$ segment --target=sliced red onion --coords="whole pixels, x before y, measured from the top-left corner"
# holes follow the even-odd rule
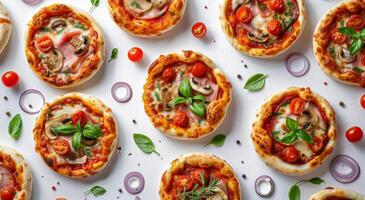
[[[357,162],[351,157],[347,155],[339,155],[333,159],[331,163],[331,167],[330,168],[332,176],[339,182],[344,183],[350,183],[356,180],[359,176],[360,172],[360,168]]]
[[[113,99],[117,101],[118,102],[124,103],[129,101],[132,97],[133,96],[133,92],[131,87],[128,83],[124,82],[116,82],[112,87],[111,92]],[[127,92],[125,96],[122,98],[117,97],[117,95],[116,93],[119,88],[125,88]]]
[[[131,194],[137,194],[141,192],[144,188],[145,182],[144,178],[142,174],[138,172],[131,172],[127,174],[124,180],[124,186],[127,192]]]
[[[28,114],[35,114],[39,113],[39,112],[41,108],[45,103],[45,98],[43,94],[39,91],[34,89],[28,89],[23,92],[19,98],[19,105],[22,111],[23,111]],[[29,109],[27,105],[24,105],[24,100],[27,95],[29,95],[30,94],[35,94],[39,95],[42,99],[42,106],[37,110],[33,111]]]
[[[34,5],[38,4],[41,0],[23,0],[24,3],[25,1],[25,3],[30,5]]]
[[[262,197],[269,197],[273,194],[275,185],[273,179],[269,176],[265,175],[261,175],[263,176],[258,177],[255,182],[255,190],[258,195]]]
[[[286,67],[288,71],[292,76],[297,77],[301,77],[305,75],[309,70],[310,66],[309,60],[303,55],[299,53],[292,53],[294,54],[290,54],[286,59]],[[295,62],[296,60],[300,60],[303,62],[299,69],[295,69],[295,67],[293,64],[294,60]]]

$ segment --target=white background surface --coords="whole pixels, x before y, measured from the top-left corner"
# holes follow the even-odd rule
[[[2,0],[10,13],[13,23],[13,33],[8,47],[0,58],[0,74],[11,69],[17,71],[21,78],[21,85],[16,89],[9,89],[0,84],[0,144],[10,146],[20,151],[25,157],[32,169],[34,178],[33,191],[33,200],[48,200],[63,197],[73,200],[84,199],[83,192],[95,185],[101,185],[108,190],[107,194],[96,199],[110,200],[115,199],[131,200],[135,197],[128,194],[123,187],[123,180],[126,173],[136,170],[144,174],[146,181],[145,189],[139,196],[143,200],[157,200],[160,177],[171,161],[183,153],[204,152],[216,155],[228,161],[233,167],[241,183],[242,199],[249,200],[261,199],[254,191],[254,182],[257,177],[264,174],[272,176],[276,184],[276,191],[271,199],[282,200],[287,199],[287,192],[291,185],[301,179],[319,176],[327,181],[319,187],[307,184],[302,185],[302,199],[308,199],[311,194],[327,186],[338,186],[363,192],[365,184],[365,177],[363,173],[356,182],[349,184],[340,184],[333,179],[329,171],[330,160],[337,154],[349,154],[357,160],[361,167],[365,168],[365,140],[355,145],[348,142],[344,136],[345,130],[351,126],[358,125],[365,129],[364,117],[365,111],[359,105],[359,97],[364,93],[363,89],[341,84],[326,76],[320,69],[312,54],[312,34],[317,23],[327,9],[339,2],[338,0],[307,0],[308,20],[306,28],[297,43],[286,53],[274,59],[255,59],[240,54],[229,45],[220,27],[218,16],[218,0],[189,0],[184,19],[175,29],[158,39],[142,39],[133,37],[119,29],[109,16],[106,5],[106,0],[101,0],[101,5],[91,14],[100,25],[106,39],[107,53],[109,57],[113,47],[119,48],[119,56],[117,60],[105,64],[101,70],[87,83],[74,89],[62,90],[52,88],[46,85],[33,74],[28,66],[24,53],[24,39],[26,24],[34,13],[41,7],[54,2],[63,2],[87,11],[92,7],[88,0],[45,0],[37,6],[28,6],[20,0]],[[141,96],[147,68],[159,55],[183,49],[197,50],[212,58],[228,77],[233,85],[233,100],[226,119],[216,133],[223,133],[228,135],[225,145],[220,148],[205,145],[212,137],[196,142],[185,142],[172,140],[159,133],[151,124],[144,111]],[[36,115],[29,115],[21,111],[18,105],[18,99],[22,91],[31,88],[44,92],[47,102],[61,94],[73,91],[84,92],[100,98],[113,109],[119,125],[119,144],[122,148],[121,152],[117,151],[106,169],[100,174],[86,180],[74,180],[61,176],[49,169],[34,150],[34,142],[32,138],[32,131]],[[308,86],[328,99],[337,113],[338,131],[338,144],[329,159],[315,172],[304,177],[291,177],[279,174],[269,168],[259,159],[254,150],[250,138],[251,125],[254,119],[256,110],[267,96],[291,86]],[[285,56],[291,52],[302,52],[309,58],[311,65],[309,73],[301,78],[294,78],[288,74],[283,63]],[[110,88],[116,81],[126,81],[132,85],[134,95],[131,101],[125,104],[115,103],[110,94]],[[146,155],[137,148],[131,135],[135,132],[145,133],[152,138],[162,158],[154,154]],[[270,74],[264,90],[256,93],[249,93],[243,89],[244,81],[251,75],[258,72]],[[23,120],[23,132],[21,138],[17,141],[12,140],[7,132],[9,118],[4,114],[9,110],[12,114],[21,113]],[[208,36],[201,40],[195,39],[190,32],[190,27],[197,21],[202,21],[208,26]],[[145,56],[143,62],[136,64],[129,61],[126,56],[128,49],[134,46],[139,46],[144,50]],[[237,73],[245,77],[243,81],[236,79]],[[347,108],[342,108],[337,104],[343,100]],[[241,140],[242,146],[237,145],[235,140]],[[2,100],[4,95],[8,96],[9,101]],[[56,192],[50,188],[54,185],[58,188]],[[137,119],[137,125],[132,124],[132,119]],[[118,192],[119,188],[123,188],[123,195]],[[247,180],[242,179],[242,174],[246,174]],[[248,64],[248,69],[244,68],[244,64]],[[328,82],[328,86],[324,86],[324,81]],[[95,199],[91,195],[87,199]]]

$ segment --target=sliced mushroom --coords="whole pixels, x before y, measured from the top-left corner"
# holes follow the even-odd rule
[[[316,127],[319,121],[319,118],[315,111],[311,108],[309,108],[305,110],[301,113],[303,114],[298,117],[298,123],[304,130],[309,131],[313,130],[314,127]]]
[[[64,61],[64,57],[62,52],[58,49],[57,50],[56,48],[52,50],[50,54],[44,61],[46,65],[50,72],[57,72],[61,70],[63,66]]]
[[[129,10],[138,14],[141,14],[146,12],[153,8],[153,4],[149,1],[145,0],[123,0],[127,10]]]
[[[88,138],[84,137],[86,138],[82,138],[81,141],[82,144],[88,146],[95,146],[93,145],[97,144],[97,139]]]
[[[45,128],[45,134],[48,138],[52,140],[57,138],[58,136],[53,133],[51,129],[53,127],[55,127],[63,125],[71,120],[71,115],[69,114],[63,114],[56,116],[51,119],[46,123]]]
[[[79,158],[73,159],[72,159],[69,157],[66,158],[67,163],[72,164],[70,165],[75,165],[82,164],[86,163],[87,159],[87,156],[85,155]]]
[[[204,81],[204,83],[201,82],[201,83],[194,78],[196,77],[191,77],[190,80],[190,82],[192,89],[202,94],[206,95],[206,96],[211,94],[213,93],[213,89],[212,88],[209,84],[208,81]]]
[[[164,7],[167,3],[167,0],[151,0],[151,4],[152,3],[154,7],[160,8]]]
[[[344,48],[340,48],[337,52],[337,56],[341,62],[346,63],[346,64],[354,62],[356,58],[356,55],[351,55],[350,51],[348,49]]]
[[[161,99],[163,107],[163,110],[167,111],[171,111],[172,109],[172,108],[169,104],[169,103],[172,99],[172,98],[169,88],[165,86],[161,88]]]
[[[220,180],[216,186],[213,190],[214,194],[211,196],[206,199],[208,200],[228,200],[227,190],[226,186],[223,181]]]
[[[51,28],[55,30],[59,28],[65,28],[67,25],[66,21],[62,19],[58,19],[54,21],[51,23]]]
[[[90,45],[90,41],[88,37],[86,36],[82,36],[82,40],[77,37],[73,37],[70,42],[71,44],[75,49],[74,54],[79,57],[83,56],[84,55],[88,52]]]
[[[231,3],[232,9],[233,10],[235,11],[240,5],[244,5],[249,3],[252,1],[250,0],[232,0],[232,5]]]
[[[269,34],[265,32],[254,31],[254,32],[249,31],[247,34],[248,38],[253,41],[261,43],[263,43],[267,41],[268,41],[269,37]]]

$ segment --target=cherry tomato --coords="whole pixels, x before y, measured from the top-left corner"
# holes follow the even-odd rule
[[[281,12],[284,10],[284,1],[282,0],[270,0],[269,3],[269,7],[273,10],[280,13]]]
[[[194,24],[191,29],[192,34],[197,38],[202,38],[206,35],[207,31],[207,29],[204,23],[200,22],[198,22]]]
[[[3,189],[1,193],[1,200],[13,200],[15,195],[15,188],[11,187],[7,187]]]
[[[205,183],[209,182],[209,175],[207,171],[203,169],[194,169],[190,174],[193,182],[194,184],[195,186],[195,184],[202,185],[202,176],[204,179]]]
[[[142,49],[141,49],[138,47],[135,47],[131,48],[128,52],[128,58],[133,62],[138,62],[142,60],[143,58],[143,53]]]
[[[308,145],[313,151],[317,153],[318,152],[320,152],[323,148],[323,143],[322,139],[318,137],[314,137],[313,140],[314,140],[314,144],[308,144]]]
[[[60,40],[58,44],[60,46],[61,46],[71,41],[72,38],[80,35],[82,33],[79,31],[75,31],[71,32],[68,32],[63,35]]]
[[[365,53],[362,53],[360,59],[361,64],[364,66],[365,66]]]
[[[171,67],[169,67],[165,69],[162,74],[162,80],[166,82],[166,83],[170,83],[174,81],[176,77],[176,73],[174,69]]]
[[[180,111],[176,113],[173,118],[173,123],[177,126],[183,127],[183,128],[187,126],[188,126],[189,122],[189,119],[187,115],[186,114],[186,113]]]
[[[292,113],[296,115],[300,115],[302,112],[304,108],[306,102],[302,99],[298,97],[291,100],[290,107],[291,114]]]
[[[80,111],[73,113],[72,118],[72,124],[76,125],[79,121],[81,127],[83,127],[86,123],[88,118],[87,117],[86,113],[84,111],[80,110]]]
[[[299,158],[299,154],[298,150],[294,147],[286,147],[283,151],[282,159],[287,162],[289,163],[293,163],[297,161]]]
[[[192,73],[195,77],[204,77],[206,75],[207,69],[204,63],[200,62],[196,62],[192,67],[191,71]]]
[[[342,44],[346,42],[347,40],[347,36],[343,34],[338,31],[334,31],[332,34],[332,41],[337,44]]]
[[[246,23],[250,22],[251,21],[253,17],[251,9],[245,6],[241,6],[237,9],[236,14],[236,19],[241,22]]]
[[[39,50],[45,53],[46,53],[53,49],[53,42],[48,36],[44,36],[37,39],[37,46]]]
[[[267,27],[268,32],[273,35],[275,36],[279,36],[282,32],[282,28],[281,23],[280,21],[276,19],[272,19],[272,20],[268,22]]]
[[[356,29],[362,29],[364,25],[364,20],[362,16],[360,15],[351,15],[349,19],[347,21],[346,25],[349,27]]]
[[[2,76],[2,80],[3,84],[7,87],[13,87],[17,85],[19,81],[19,77],[17,73],[13,71],[7,71],[9,72],[5,72]]]
[[[58,139],[52,142],[52,146],[55,152],[60,155],[67,155],[70,151],[71,149],[69,143],[64,139]]]
[[[192,189],[193,185],[193,183],[191,177],[186,175],[181,175],[179,176],[178,176],[176,185],[179,192],[180,191],[184,191],[182,190],[188,191]]]
[[[356,127],[352,127],[346,131],[346,136],[349,141],[353,143],[359,142],[363,137],[363,133],[362,128],[354,126]]]
[[[362,95],[360,99],[360,103],[363,109],[365,109],[365,94],[363,95]]]

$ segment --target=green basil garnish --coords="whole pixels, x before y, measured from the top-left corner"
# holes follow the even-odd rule
[[[95,139],[102,136],[103,134],[103,133],[99,127],[94,125],[88,124],[87,124],[83,127],[82,131],[82,135],[85,137]]]
[[[206,108],[204,103],[198,102],[194,102],[189,106],[191,107],[189,107],[192,112],[196,115],[200,117],[204,117],[206,113]]]
[[[301,198],[301,192],[299,186],[300,184],[308,182],[317,185],[319,185],[325,181],[318,177],[316,177],[306,180],[302,180],[294,184],[290,189],[288,193],[289,199],[290,200],[300,200]]]
[[[266,78],[269,76],[259,73],[254,75],[247,80],[245,84],[244,89],[246,89],[250,91],[258,91],[262,89],[264,87]]]
[[[106,189],[100,186],[95,186],[93,187],[89,190],[85,192],[84,193],[85,196],[90,194],[90,193],[94,195],[96,197],[104,195],[107,191]]]
[[[192,95],[192,88],[188,79],[184,79],[180,84],[179,90],[180,94],[187,98],[187,97],[191,97]]]
[[[78,132],[78,128],[70,124],[68,125],[63,125],[55,127],[51,127],[51,131],[55,134],[60,135],[71,135],[75,133],[77,130]]]
[[[195,95],[197,96],[193,96],[192,99],[197,101],[201,101],[205,103],[207,101],[205,96],[201,95]]]
[[[118,48],[113,48],[111,55],[111,56],[108,62],[109,62],[117,58],[118,56],[119,51]]]
[[[21,134],[22,126],[22,119],[20,115],[21,114],[16,114],[11,120],[9,123],[8,130],[9,134],[13,139],[18,140]]]
[[[286,125],[289,130],[294,131],[298,128],[299,125],[298,122],[293,119],[288,117],[287,119],[286,117]]]
[[[82,136],[81,132],[76,132],[72,137],[71,139],[72,147],[75,151],[78,151],[80,147],[81,143],[81,136]]]
[[[280,139],[277,135],[281,132],[273,134],[275,133],[274,132],[272,133],[273,137],[276,141],[288,144],[294,143],[298,138],[303,140],[309,143],[314,143],[312,136],[311,136],[305,131],[301,129],[299,129],[299,125],[297,121],[288,117],[286,119],[286,126],[289,130],[289,132],[285,134],[283,138]]]
[[[90,1],[92,5],[92,7],[89,12],[92,13],[95,9],[97,7],[100,5],[100,0],[90,0]]]
[[[160,155],[155,149],[155,147],[151,139],[145,135],[138,133],[134,133],[133,135],[134,141],[136,144],[143,152],[148,154],[155,153],[160,156]]]
[[[365,29],[363,29],[359,32],[358,32],[353,28],[345,27],[342,27],[338,28],[338,31],[343,34],[348,36],[352,39],[352,43],[349,48],[351,56],[352,55],[354,55],[358,53],[362,48],[364,44],[363,41],[365,38]]]
[[[208,145],[213,145],[217,147],[220,147],[224,145],[226,139],[226,135],[220,134],[217,135],[212,139]]]
[[[187,99],[183,97],[177,97],[173,99],[172,102],[172,103],[174,106],[180,104],[186,103]]]

